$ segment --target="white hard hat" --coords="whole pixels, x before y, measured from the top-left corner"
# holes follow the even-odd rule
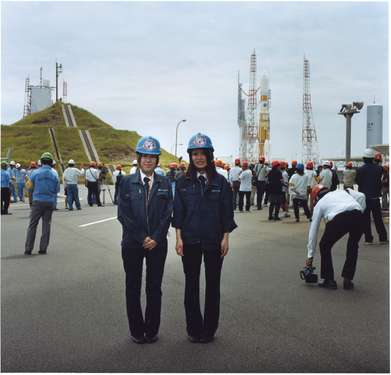
[[[323,166],[327,166],[331,167],[331,165],[330,161],[327,160],[323,162]]]
[[[138,163],[137,160],[133,160],[132,164],[133,166],[137,166]]]
[[[16,164],[15,161],[11,161],[10,164],[11,165],[15,165]]]
[[[363,154],[364,159],[365,158],[374,158],[375,154],[375,150],[370,148],[366,148]]]
[[[20,168],[21,167],[20,163],[16,163],[16,168]]]
[[[71,158],[68,162],[68,164],[75,164],[74,160],[72,159]]]

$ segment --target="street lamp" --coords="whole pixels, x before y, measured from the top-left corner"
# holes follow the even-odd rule
[[[351,104],[342,104],[339,114],[339,115],[343,115],[346,119],[346,141],[345,154],[346,164],[351,158],[351,120],[354,114],[356,113],[360,113],[360,111],[363,107],[364,103],[362,102],[354,102]]]
[[[178,133],[178,129],[180,124],[185,122],[188,120],[184,119],[182,120],[180,120],[177,125],[176,127],[176,131],[175,146],[175,158],[177,158],[177,143]]]

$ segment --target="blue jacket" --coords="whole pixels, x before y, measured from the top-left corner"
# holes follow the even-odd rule
[[[209,247],[213,249],[218,248],[223,237],[224,233],[231,232],[237,227],[234,218],[232,199],[232,191],[230,186],[224,176],[216,174],[207,186],[203,193],[200,181],[186,176],[180,177],[176,184],[174,204],[173,226],[181,230],[182,237],[184,244],[193,244],[200,243],[205,249]]]
[[[358,191],[364,193],[367,199],[372,199],[381,197],[381,180],[383,172],[382,167],[373,163],[365,163],[364,165],[358,168],[356,175],[356,182],[358,185]]]
[[[16,169],[14,166],[13,168],[9,167],[8,166],[7,170],[10,175],[11,178],[15,178],[15,175]]]
[[[171,216],[173,207],[173,202],[171,185],[167,177],[154,173],[153,185],[149,194],[149,200],[147,204],[146,199],[146,191],[141,179],[139,170],[135,174],[124,176],[119,183],[118,204],[118,219],[123,226],[122,246],[127,247],[136,247],[141,246],[147,235],[159,244],[165,244],[167,240],[167,234],[171,220]]]
[[[1,169],[0,171],[1,179],[1,188],[9,188],[11,181],[10,173],[6,170]]]
[[[41,168],[36,170],[31,174],[30,179],[33,184],[33,201],[40,201],[56,203],[57,194],[60,190],[60,186],[58,177],[51,167],[47,165],[42,165]]]
[[[15,169],[15,173],[16,183],[25,183],[26,173],[27,172],[23,169]]]

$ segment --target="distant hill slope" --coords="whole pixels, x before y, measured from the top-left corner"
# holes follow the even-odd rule
[[[4,157],[9,147],[13,148],[12,159],[26,165],[32,160],[38,160],[43,151],[49,150],[54,153],[53,147],[49,134],[49,128],[54,128],[62,159],[65,163],[71,158],[75,160],[78,165],[89,163],[79,136],[78,129],[66,127],[64,120],[60,102],[44,110],[28,116],[10,125],[1,125],[1,152]],[[128,171],[131,163],[136,157],[135,149],[137,142],[141,136],[135,131],[117,130],[94,115],[82,108],[72,105],[72,109],[79,129],[89,130],[96,149],[102,162],[114,165],[120,163],[128,167],[124,169]],[[160,160],[162,167],[166,167],[176,157],[163,149]]]
[[[50,107],[42,111],[31,114],[10,125],[13,126],[27,126],[31,125],[38,126],[55,127],[53,128],[62,127],[67,127],[64,120],[61,106],[61,102],[59,102],[54,104]],[[112,127],[88,111],[84,109],[71,104],[72,110],[76,119],[77,124],[80,129],[101,128],[112,128]]]

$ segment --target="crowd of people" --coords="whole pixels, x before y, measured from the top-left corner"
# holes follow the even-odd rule
[[[114,202],[118,207],[118,218],[123,230],[121,246],[123,263],[126,277],[126,306],[131,339],[138,344],[157,342],[159,331],[162,293],[161,287],[168,248],[167,235],[170,225],[176,230],[176,252],[182,259],[185,282],[185,304],[186,326],[189,341],[193,343],[208,343],[213,341],[219,324],[220,300],[220,283],[223,261],[229,250],[229,235],[237,226],[234,219],[234,210],[250,212],[252,206],[259,211],[268,205],[268,220],[275,221],[290,217],[289,209],[293,208],[295,221],[300,222],[300,207],[310,223],[305,266],[312,267],[321,220],[327,222],[320,243],[322,288],[337,289],[334,273],[331,251],[335,243],[348,233],[346,260],[342,273],[344,289],[352,290],[358,255],[358,244],[363,234],[367,244],[375,242],[371,227],[371,214],[381,243],[388,243],[388,236],[382,217],[380,199],[388,208],[388,165],[382,165],[382,156],[367,148],[363,154],[363,165],[356,169],[348,161],[341,182],[331,161],[326,161],[315,167],[311,160],[305,164],[292,161],[290,167],[287,162],[274,160],[270,163],[262,157],[254,164],[236,158],[233,168],[214,158],[214,150],[211,139],[206,135],[198,133],[188,141],[189,164],[171,162],[167,173],[160,167],[159,158],[161,153],[159,141],[152,137],[141,137],[136,148],[137,157],[128,176],[119,164],[113,174],[115,186]],[[52,214],[56,207],[57,195],[60,189],[60,179],[55,169],[53,156],[45,151],[37,164],[32,162],[27,172],[17,163],[1,163],[1,214],[8,214],[10,196],[24,200],[23,188],[29,192],[31,212],[25,245],[25,255],[32,255],[38,222],[42,218],[42,234],[39,247],[39,254],[47,254]],[[78,193],[79,178],[84,177],[88,192],[87,204],[101,206],[100,192],[108,171],[104,165],[91,162],[88,167],[78,169],[71,158],[63,174],[68,210],[81,209]],[[204,314],[200,307],[200,271],[203,259],[206,277]],[[146,262],[146,309],[142,311],[140,299],[144,257]]]

